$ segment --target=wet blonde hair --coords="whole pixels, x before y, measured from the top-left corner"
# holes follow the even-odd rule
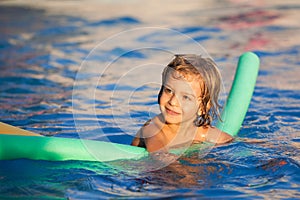
[[[221,76],[219,71],[215,63],[212,59],[208,58],[204,58],[199,55],[189,54],[184,55],[175,55],[175,58],[167,65],[163,71],[162,76],[162,86],[158,96],[158,104],[160,101],[160,97],[161,97],[165,82],[169,73],[173,71],[179,72],[180,76],[174,76],[172,72],[173,78],[178,78],[182,77],[187,80],[191,77],[196,77],[196,81],[198,78],[201,89],[201,96],[199,97],[201,100],[200,107],[202,110],[203,114],[197,116],[194,122],[197,127],[211,125],[212,120],[217,117],[220,118],[219,110],[221,106],[218,102],[221,84]]]

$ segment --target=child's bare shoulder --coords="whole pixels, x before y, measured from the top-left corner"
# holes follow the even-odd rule
[[[162,127],[162,120],[161,122],[160,116],[156,116],[150,120],[147,121],[142,128],[143,136],[147,138],[152,137],[159,133]]]
[[[233,137],[230,135],[226,133],[215,127],[210,127],[208,130],[206,138],[207,141],[219,144],[226,143],[227,143],[233,140]]]

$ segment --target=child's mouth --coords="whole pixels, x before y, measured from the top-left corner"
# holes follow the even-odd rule
[[[174,111],[168,108],[165,108],[167,113],[167,114],[172,115],[180,115],[180,113]]]

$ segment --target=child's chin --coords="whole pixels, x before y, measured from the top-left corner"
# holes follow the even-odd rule
[[[182,121],[181,117],[174,117],[164,116],[165,123],[172,124],[180,124]]]

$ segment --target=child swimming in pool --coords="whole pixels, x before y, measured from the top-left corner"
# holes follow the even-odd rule
[[[174,148],[183,147],[187,147],[194,143],[200,143],[206,141],[218,144],[230,142],[233,138],[228,134],[211,125],[212,119],[216,117],[220,117],[218,100],[221,84],[221,75],[212,59],[203,57],[196,55],[175,55],[175,58],[167,65],[162,74],[162,85],[158,97],[158,102],[161,113],[145,123],[145,124],[138,132],[136,136],[132,141],[132,145],[146,148],[149,152],[166,151]]]

